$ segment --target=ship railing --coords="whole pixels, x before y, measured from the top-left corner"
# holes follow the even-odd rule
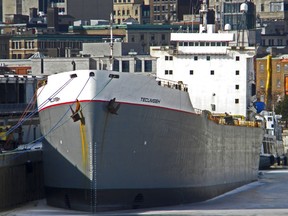
[[[220,118],[219,120],[219,124],[232,125],[238,126],[253,127],[262,127],[262,123],[257,121],[250,121],[239,119],[233,119],[232,122],[228,121],[224,118]]]
[[[218,124],[227,125],[235,126],[252,127],[262,127],[262,122],[256,121],[250,121],[246,120],[242,117],[238,116],[238,115],[234,117],[235,116],[230,115],[226,116],[220,115],[214,115],[210,114],[209,116],[208,114],[208,119],[212,120],[213,121]]]
[[[185,84],[181,81],[176,81],[168,80],[160,78],[156,78],[156,82],[157,81],[159,86],[167,87],[173,89],[177,89],[183,91],[188,92],[188,88],[187,84]]]

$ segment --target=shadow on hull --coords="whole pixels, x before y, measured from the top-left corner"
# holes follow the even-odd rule
[[[96,212],[109,211],[122,210],[137,209],[167,206],[191,203],[204,201],[225,193],[250,182],[240,182],[227,185],[226,184],[208,187],[201,187],[197,188],[195,187],[187,188],[139,189],[130,189],[92,190],[64,188],[56,188],[46,187],[46,194],[47,204],[53,206],[68,209],[78,210],[88,212]]]

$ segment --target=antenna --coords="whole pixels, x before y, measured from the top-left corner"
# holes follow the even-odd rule
[[[192,31],[191,32],[193,33],[194,26],[193,21],[194,23],[193,15],[194,17],[193,4],[192,6],[192,16],[191,14],[192,18],[192,23],[190,24],[192,24],[191,28],[192,26]],[[188,31],[188,33],[189,33],[189,32]]]
[[[240,29],[242,33],[242,37],[241,44],[243,48],[244,46],[244,33],[247,28],[247,24],[246,17],[248,9],[248,5],[245,3],[247,2],[240,4],[240,12],[242,13],[241,18]],[[238,47],[238,42],[240,37],[239,33],[239,29],[237,30],[238,32],[237,41],[237,45]]]
[[[110,17],[110,70],[113,70],[113,59],[114,61],[113,54],[113,45],[114,47],[113,38],[113,15],[111,12]]]

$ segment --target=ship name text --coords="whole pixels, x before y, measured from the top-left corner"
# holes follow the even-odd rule
[[[153,103],[157,104],[161,102],[160,99],[156,99],[152,98],[141,97],[141,101],[147,103]]]

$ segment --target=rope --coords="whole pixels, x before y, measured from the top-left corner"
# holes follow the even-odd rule
[[[91,145],[92,152],[90,153],[90,157],[92,157],[91,164],[92,166],[91,171],[92,171],[91,175],[92,179],[91,184],[91,209],[94,213],[97,209],[97,195],[96,188],[97,190],[96,171],[96,143],[92,143],[93,147]],[[31,146],[32,149],[34,145],[36,145],[38,141],[42,142],[41,141],[55,130],[57,129],[68,122],[71,118],[70,117],[65,120],[64,119],[69,111],[70,111],[70,105],[65,112],[59,120],[55,123],[53,127],[51,127],[49,131],[45,134],[33,141],[27,144],[35,144]],[[55,96],[56,95],[61,91],[70,83],[72,79],[70,79],[61,87],[45,101],[38,107],[43,107],[50,99],[50,98]],[[112,81],[113,77],[111,77],[111,78],[103,87],[91,100],[94,100],[109,84]],[[81,94],[87,85],[91,77],[89,77],[87,81],[85,83],[83,87],[80,91],[72,105],[76,103],[78,98]],[[23,153],[21,153],[10,159],[12,160],[16,158],[21,156]],[[81,105],[81,110],[82,110],[88,105],[84,105],[83,108]],[[96,81],[94,77],[92,78]],[[25,118],[22,122],[20,123],[24,122]],[[16,127],[15,125],[14,130]],[[21,123],[17,124],[18,125]],[[16,151],[15,149],[14,152]]]
[[[50,131],[45,134],[47,135],[43,135],[44,137],[48,135],[53,131],[57,129],[68,122],[70,120],[70,116],[61,124],[59,124],[62,120],[67,114],[70,110],[70,107],[69,107],[64,114],[60,119],[60,121],[59,121],[49,130]],[[111,78],[104,86],[91,100],[95,99],[106,87],[111,81],[114,78]],[[90,78],[89,76],[89,78],[86,82],[84,86],[81,90],[76,99],[72,104],[73,106],[76,103],[77,99],[81,94],[88,82]],[[81,106],[81,110],[82,110],[88,105],[83,105],[85,106]],[[94,80],[96,79],[94,78],[93,78]]]
[[[2,137],[8,136],[11,133],[24,123],[25,121],[35,115],[38,111],[38,109],[40,109],[46,105],[51,99],[53,97],[54,97],[60,92],[71,82],[73,78],[71,78],[63,85],[50,96],[50,97],[37,107],[34,110],[24,117],[18,120],[17,124],[16,124],[7,131]],[[40,94],[42,92],[41,90]]]

